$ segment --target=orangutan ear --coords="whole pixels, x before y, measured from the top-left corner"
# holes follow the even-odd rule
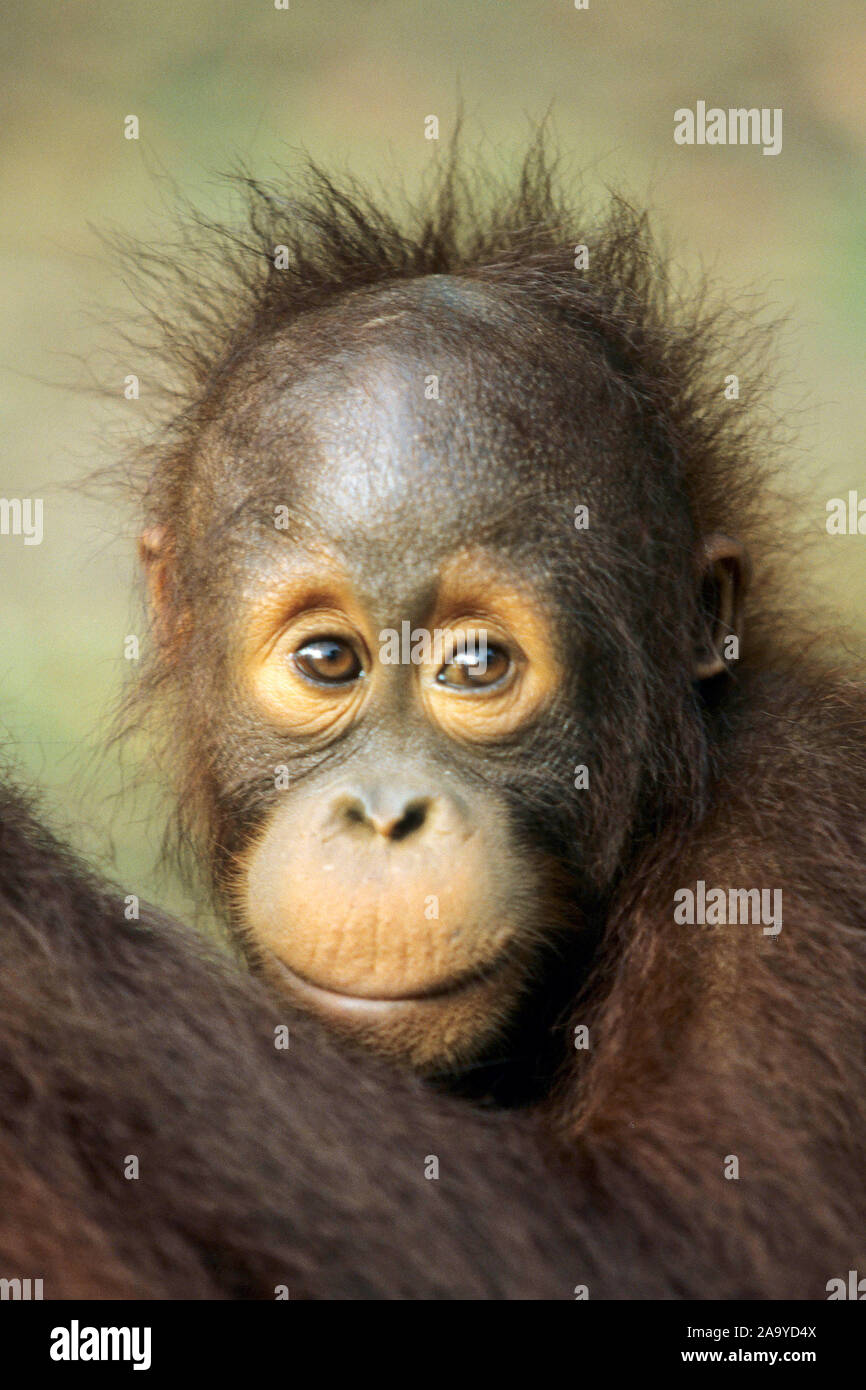
[[[174,560],[175,556],[174,537],[166,526],[155,525],[146,529],[139,538],[139,555],[145,571],[151,617],[155,636],[160,646],[172,645],[177,639],[181,626],[174,596],[175,584]]]
[[[740,542],[718,533],[702,539],[699,552],[699,574],[702,626],[695,656],[694,676],[696,680],[707,680],[725,671],[733,658],[732,645],[738,646],[742,636],[743,602],[750,576],[750,564],[746,551]],[[737,639],[736,644],[729,642],[732,637]]]

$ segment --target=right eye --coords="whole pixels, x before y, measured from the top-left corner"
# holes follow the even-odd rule
[[[323,637],[308,641],[294,652],[291,659],[297,670],[307,679],[323,686],[342,686],[351,684],[363,674],[363,666],[355,650],[349,642],[337,637]]]

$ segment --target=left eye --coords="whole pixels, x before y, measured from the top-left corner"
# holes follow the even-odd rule
[[[455,653],[449,662],[441,668],[436,677],[438,683],[457,689],[482,689],[494,686],[503,681],[511,667],[511,661],[506,651],[500,647],[489,644],[485,644]]]
[[[343,685],[353,683],[363,672],[362,664],[352,646],[347,642],[337,638],[326,637],[309,641],[293,654],[293,662],[305,677],[321,685]]]

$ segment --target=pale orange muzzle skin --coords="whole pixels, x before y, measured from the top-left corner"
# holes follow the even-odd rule
[[[386,813],[379,824],[353,822],[346,812],[348,794],[336,789],[333,795],[319,793],[282,809],[243,858],[234,895],[236,912],[272,987],[330,1024],[379,1051],[423,1067],[470,1057],[499,1030],[516,1005],[531,953],[529,928],[538,910],[537,887],[524,861],[520,883],[508,866],[513,860],[510,836],[493,812],[469,828],[456,801],[439,797],[429,804],[422,830],[401,839],[390,839]]]

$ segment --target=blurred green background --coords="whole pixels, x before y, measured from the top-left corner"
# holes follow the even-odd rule
[[[101,754],[113,706],[130,669],[122,657],[123,637],[138,629],[132,517],[76,489],[81,476],[111,461],[147,417],[148,363],[132,359],[109,325],[129,302],[95,230],[115,226],[145,240],[170,236],[170,182],[208,211],[227,211],[218,174],[242,158],[259,173],[295,163],[301,146],[321,162],[413,190],[432,157],[423,117],[437,113],[445,139],[462,98],[469,144],[483,143],[500,166],[517,160],[532,121],[549,111],[562,152],[595,193],[609,183],[650,201],[684,264],[710,263],[723,286],[761,285],[773,312],[788,312],[780,405],[795,416],[800,438],[789,467],[814,500],[815,594],[865,630],[866,538],[825,536],[825,499],[858,487],[866,496],[864,358],[866,339],[866,7],[861,0],[666,0],[590,0],[589,11],[576,11],[571,0],[293,0],[286,12],[267,0],[87,0],[87,4],[5,0],[0,41],[0,119],[2,300],[0,495],[45,498],[45,540],[40,547],[1,537],[0,722],[15,761],[48,789],[51,818],[133,890],[195,915],[180,885],[156,868],[161,831],[144,748]],[[702,100],[723,106],[783,107],[785,148],[775,159],[754,148],[679,148],[673,143],[673,110]],[[117,404],[75,388],[93,370]],[[141,401],[123,401],[123,377],[132,370],[142,377]],[[123,118],[133,112],[142,123],[139,142],[123,139]]]

